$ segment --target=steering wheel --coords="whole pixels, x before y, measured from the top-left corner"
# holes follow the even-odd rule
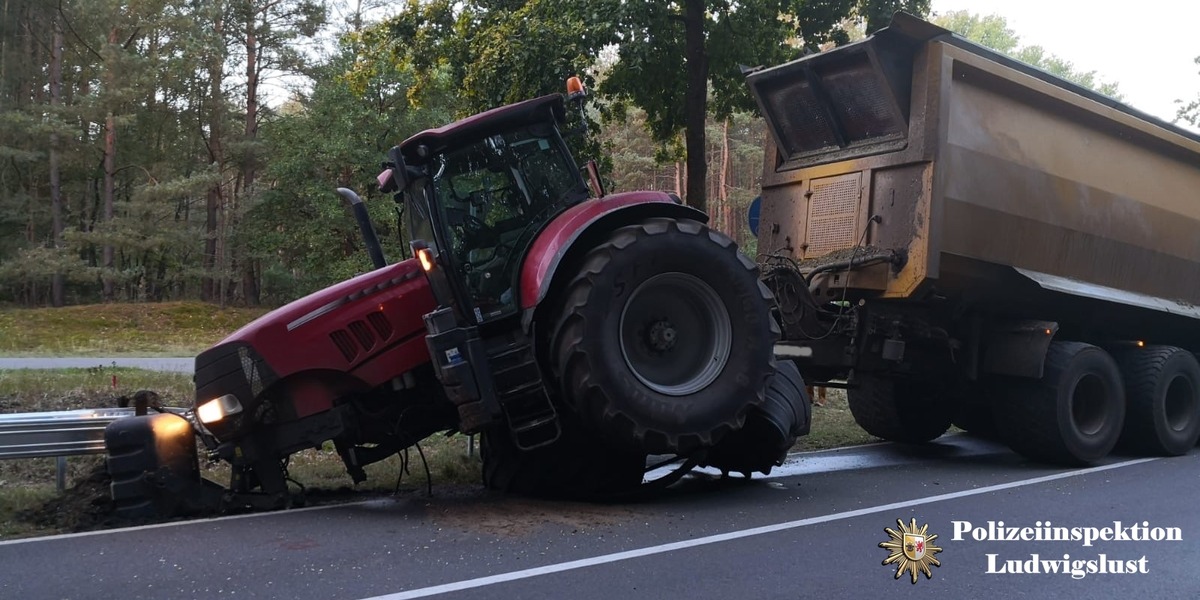
[[[478,233],[483,230],[488,228],[487,224],[482,220],[464,209],[446,207],[445,211],[447,215],[448,226],[453,227],[461,227],[466,234],[473,235]]]

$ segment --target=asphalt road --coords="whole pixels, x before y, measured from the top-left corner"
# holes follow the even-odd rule
[[[1146,460],[1117,457],[1094,469],[1066,470],[1028,464],[1004,448],[963,436],[951,436],[921,451],[887,444],[800,455],[771,477],[744,481],[719,481],[703,475],[688,478],[657,500],[635,504],[593,505],[531,501],[476,492],[447,493],[435,486],[433,499],[420,495],[340,506],[0,543],[0,598],[389,598],[621,598],[1012,598],[1097,597],[1198,598],[1200,583],[1193,564],[1200,555],[1200,511],[1195,509],[1200,452],[1179,458]],[[956,527],[986,527],[989,520],[1025,528],[1047,519],[1057,526],[1105,528],[1118,521],[1179,528],[1180,541],[1097,541],[1085,548],[1080,541],[977,541],[968,533],[954,540]],[[896,565],[884,566],[886,528],[914,519],[938,537],[927,542],[942,548],[930,579],[895,578]],[[1086,574],[1078,579],[1062,574],[988,574],[989,554],[998,568],[1034,555],[1042,559],[1141,560],[1146,574]]]
[[[0,370],[11,369],[44,369],[89,368],[100,366],[109,366],[132,367],[158,371],[179,372],[191,374],[194,370],[194,358],[42,358],[0,358]]]

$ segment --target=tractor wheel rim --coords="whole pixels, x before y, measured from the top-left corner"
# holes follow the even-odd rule
[[[711,384],[722,372],[729,358],[732,336],[732,328],[728,312],[716,291],[698,277],[672,271],[654,276],[641,283],[629,296],[622,309],[619,323],[620,347],[627,366],[639,381],[654,391],[664,395],[681,396],[696,393]]]

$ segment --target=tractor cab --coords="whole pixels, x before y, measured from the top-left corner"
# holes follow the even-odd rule
[[[403,199],[410,237],[418,250],[428,247],[428,254],[442,269],[446,280],[434,288],[440,304],[453,307],[464,324],[478,325],[496,322],[519,313],[518,271],[527,249],[542,227],[564,210],[588,198],[588,188],[557,127],[566,118],[563,97],[555,94],[495,109],[440,129],[421,132],[392,150],[392,163],[405,165]]]
[[[441,128],[421,132],[389,151],[390,168],[380,175],[381,190],[397,192],[397,201],[403,202],[413,248],[429,280],[439,308],[424,316],[428,334],[426,338],[439,380],[460,414],[461,430],[474,433],[501,424],[519,448],[533,448],[554,442],[560,433],[557,415],[550,399],[530,339],[520,327],[519,271],[533,241],[549,222],[564,211],[588,199],[589,190],[558,128],[566,119],[564,96],[554,94],[494,109]]]

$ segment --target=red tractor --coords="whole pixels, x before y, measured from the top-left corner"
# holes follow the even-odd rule
[[[364,480],[363,465],[382,460],[440,431],[482,434],[483,481],[489,488],[546,496],[595,497],[630,493],[644,484],[649,455],[664,455],[681,463],[660,487],[698,465],[740,473],[768,472],[809,427],[809,402],[795,364],[775,361],[773,347],[779,333],[769,294],[752,263],[727,236],[706,227],[707,216],[663,192],[604,193],[592,162],[583,176],[562,139],[569,103],[558,93],[509,105],[413,136],[391,150],[379,186],[403,206],[414,257],[387,265],[359,197],[346,189],[376,269],[298,300],[249,324],[195,358],[195,408],[184,415],[156,414],[117,421],[106,433],[113,496],[119,512],[129,515],[168,514],[200,509],[280,508],[291,504],[286,465],[290,454],[332,442],[355,483]],[[211,458],[229,462],[233,472],[227,488],[198,475],[196,435]]]

